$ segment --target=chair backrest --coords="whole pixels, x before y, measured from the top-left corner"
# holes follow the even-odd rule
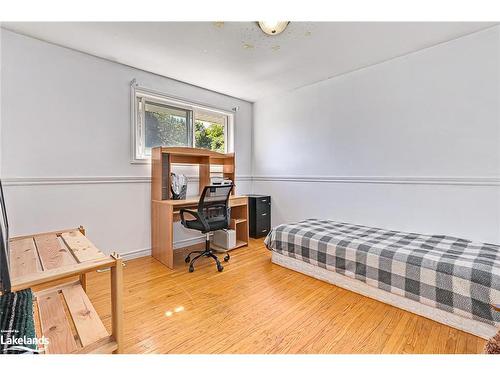
[[[0,182],[0,248],[0,292],[6,292],[10,291],[11,285],[10,281],[9,268],[9,230],[6,210],[5,203],[1,181]]]
[[[229,208],[229,203],[228,203],[230,194],[234,186],[232,185],[210,185],[205,187],[200,197],[198,208],[198,214],[208,220],[229,220],[230,215]]]

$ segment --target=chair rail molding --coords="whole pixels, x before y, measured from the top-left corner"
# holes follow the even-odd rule
[[[21,186],[44,185],[51,185],[92,184],[141,183],[151,183],[151,176],[73,176],[70,177],[10,177],[2,178],[3,186]],[[251,176],[237,176],[237,181],[251,181]],[[189,182],[198,182],[198,176],[187,176]]]
[[[472,177],[468,176],[448,176],[444,177],[428,176],[270,176],[261,176],[257,175],[252,177],[252,181],[273,182],[277,181],[286,182],[293,182],[334,183],[354,183],[377,184],[399,184],[422,185],[459,185],[482,186],[500,186],[500,177],[496,177],[476,176]]]
[[[274,182],[299,182],[326,183],[354,183],[377,184],[398,184],[421,185],[457,185],[480,186],[500,186],[500,177],[480,176],[447,176],[443,177],[429,176],[302,176],[260,175],[254,176],[243,175],[235,177],[237,181]],[[148,176],[71,176],[69,177],[8,177],[1,179],[5,186],[57,185],[84,184],[151,183],[151,178]],[[198,176],[187,176],[190,183],[198,182]]]
[[[2,180],[5,186],[21,186],[44,185],[61,185],[84,184],[99,184],[122,183],[150,183],[151,177],[132,176],[74,176],[76,177],[71,176],[72,177],[11,177],[3,178]]]

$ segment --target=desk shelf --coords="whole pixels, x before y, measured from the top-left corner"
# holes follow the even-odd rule
[[[248,214],[248,198],[245,197],[244,201],[240,201],[234,202],[238,205],[231,205],[231,219],[230,228],[236,231],[236,246],[232,249],[247,246],[249,239]]]
[[[232,250],[249,245],[248,244],[248,232],[247,217],[241,217],[239,218],[232,218],[231,221],[230,228],[236,231],[236,244],[233,248],[229,249],[225,249],[218,246],[214,244],[210,244],[212,248],[217,251],[224,252]],[[242,213],[246,213],[242,209]]]
[[[243,223],[244,223],[248,220],[245,218],[241,218],[239,219],[232,219],[231,221],[231,225],[237,225]]]

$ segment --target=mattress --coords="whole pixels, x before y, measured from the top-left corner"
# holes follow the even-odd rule
[[[500,313],[492,308],[491,304],[500,302],[500,245],[482,243],[444,235],[428,235],[390,230],[327,220],[309,219],[299,222],[280,225],[272,229],[265,240],[266,247],[274,252],[339,274],[362,282],[385,291],[452,314],[494,326],[500,326]]]

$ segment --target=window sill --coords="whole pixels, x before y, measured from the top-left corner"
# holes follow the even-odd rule
[[[151,164],[151,159],[132,159],[131,161],[130,159],[130,164]]]

